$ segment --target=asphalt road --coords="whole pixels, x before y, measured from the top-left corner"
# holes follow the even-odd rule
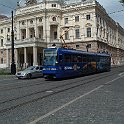
[[[81,77],[76,78],[72,79],[52,81],[47,81],[42,78],[33,79],[29,80],[19,80],[14,76],[4,77],[0,77],[0,124],[124,124],[124,67],[113,68],[110,72],[108,72]]]

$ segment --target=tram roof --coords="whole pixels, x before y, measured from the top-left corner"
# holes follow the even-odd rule
[[[77,54],[85,54],[92,55],[105,56],[110,56],[110,54],[106,53],[100,53],[90,52],[79,50],[73,49],[59,48],[45,48],[48,49],[52,49],[50,50],[54,49],[58,49],[56,50],[61,51],[64,53],[68,53],[72,54],[70,53]]]

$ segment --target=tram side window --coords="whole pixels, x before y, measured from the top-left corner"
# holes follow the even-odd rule
[[[104,57],[104,61],[107,63],[109,63],[109,57]]]
[[[88,55],[87,58],[87,62],[91,62],[91,56]]]
[[[96,62],[96,57],[92,55],[87,55],[86,58],[86,62]]]
[[[97,56],[97,62],[100,62],[100,58],[101,57]]]
[[[78,62],[78,60],[77,55],[72,55],[72,62]]]
[[[106,62],[106,58],[102,56],[100,58],[100,62],[105,63]]]
[[[71,55],[69,54],[65,54],[64,58],[65,62],[71,62]]]
[[[83,60],[81,61],[86,62],[87,62],[87,56],[85,55],[83,55]]]
[[[97,62],[97,57],[95,56],[91,56],[91,62]]]
[[[82,62],[82,55],[77,55],[78,62]]]

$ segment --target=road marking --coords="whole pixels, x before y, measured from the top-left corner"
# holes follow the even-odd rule
[[[124,72],[123,72],[117,75],[119,75],[120,76],[124,74]]]
[[[101,88],[105,86],[103,85],[101,85],[92,90],[80,96],[65,104],[57,108],[52,111],[51,111],[44,115],[31,122],[27,123],[30,124],[35,124],[45,118],[51,115],[64,108],[75,102],[80,99],[90,94],[95,91],[99,90]],[[119,77],[118,77],[110,81],[105,83],[106,84],[108,84],[114,81],[119,79],[120,78],[124,77],[124,75]]]
[[[110,83],[115,81],[116,80],[120,79],[120,78],[124,77],[124,75],[123,75],[121,76],[120,76],[108,82],[107,82],[103,84],[110,84]]]
[[[45,91],[48,93],[52,93],[54,91]]]
[[[68,106],[78,100],[85,96],[86,96],[95,91],[99,89],[105,85],[100,85],[100,86],[82,95],[67,103],[57,108],[52,111],[51,111],[48,113],[44,115],[29,123],[27,124],[35,124],[39,121],[49,116],[62,109]]]

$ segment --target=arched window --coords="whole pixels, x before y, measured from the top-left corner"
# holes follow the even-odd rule
[[[33,20],[30,20],[30,24],[33,24]]]
[[[55,21],[56,21],[56,17],[53,17],[52,20]]]
[[[39,22],[42,22],[42,18],[39,18]]]

